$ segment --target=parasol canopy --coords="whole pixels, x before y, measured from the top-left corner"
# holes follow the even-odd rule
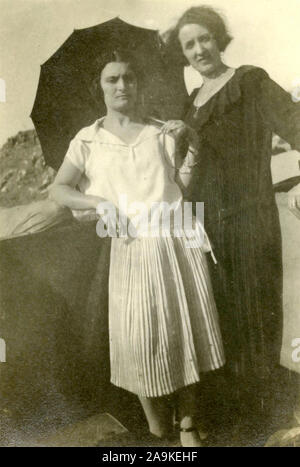
[[[178,100],[178,96],[172,96],[173,87],[169,85],[172,75],[165,64],[162,55],[162,45],[157,31],[142,28],[131,25],[116,17],[104,23],[91,27],[74,31],[58,50],[42,65],[40,75],[37,92],[31,116],[41,144],[46,163],[57,170],[60,166],[71,140],[80,129],[91,124],[106,113],[104,102],[97,101],[92,91],[92,83],[94,79],[94,64],[105,51],[115,49],[119,47],[126,48],[134,54],[143,72],[144,78],[143,86],[144,104],[148,115],[163,119],[169,118],[175,115],[171,108]]]

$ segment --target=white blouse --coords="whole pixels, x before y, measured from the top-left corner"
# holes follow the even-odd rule
[[[149,209],[153,203],[164,201],[168,203],[181,203],[183,194],[175,181],[175,141],[171,136],[162,134],[161,130],[153,125],[146,125],[132,144],[127,144],[115,135],[102,127],[103,117],[91,125],[80,130],[71,142],[65,157],[83,173],[79,185],[80,191],[86,194],[99,196],[112,203],[119,208],[120,195],[127,197],[128,204],[139,202],[145,203]],[[74,215],[77,216],[77,211],[73,211]]]
[[[119,205],[120,197],[126,197],[126,204],[129,209],[126,213],[127,217],[132,219],[140,209],[136,204],[143,202],[149,213],[151,207],[151,215],[161,215],[164,202],[175,210],[182,205],[183,198],[181,190],[175,180],[175,141],[173,137],[162,133],[161,129],[153,125],[146,125],[133,143],[128,144],[102,126],[104,117],[99,119],[93,124],[80,130],[71,142],[65,157],[69,159],[73,165],[79,169],[82,174],[79,184],[80,191],[85,194],[99,196],[111,203],[124,213],[123,205]],[[214,257],[209,240],[201,222],[198,218],[196,222],[200,230],[204,232],[204,246],[206,251],[211,251],[214,261]],[[149,222],[139,225],[139,233],[149,232]],[[82,218],[82,211],[73,210],[74,216]],[[184,172],[190,170],[188,166],[182,165]],[[95,211],[85,211],[94,215]],[[156,211],[152,208],[157,204]],[[130,207],[137,208],[131,211]]]

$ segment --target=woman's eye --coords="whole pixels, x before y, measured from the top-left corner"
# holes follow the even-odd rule
[[[212,39],[211,36],[207,35],[205,37],[204,35],[201,39],[201,42],[208,42]]]
[[[188,42],[185,46],[185,49],[191,49],[193,47],[193,43],[192,42]]]

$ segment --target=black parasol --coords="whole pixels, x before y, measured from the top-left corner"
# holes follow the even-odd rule
[[[42,65],[37,92],[31,116],[41,144],[46,163],[54,168],[58,169],[67,150],[70,141],[80,129],[93,123],[96,119],[105,114],[105,106],[94,99],[92,87],[94,63],[105,50],[112,50],[119,47],[125,47],[134,53],[144,73],[145,78],[144,85],[145,106],[149,114],[163,119],[169,118],[172,113],[170,106],[177,101],[171,95],[170,74],[165,65],[162,57],[160,40],[157,31],[142,28],[131,25],[117,18],[92,27],[74,31],[58,50]]]

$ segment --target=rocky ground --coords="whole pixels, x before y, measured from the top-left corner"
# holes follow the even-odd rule
[[[47,187],[53,182],[55,175],[55,171],[51,168],[46,166],[39,141],[35,130],[19,132],[16,136],[10,137],[0,150],[0,207],[9,207],[26,204],[32,201],[36,201],[44,199],[47,195]]]

